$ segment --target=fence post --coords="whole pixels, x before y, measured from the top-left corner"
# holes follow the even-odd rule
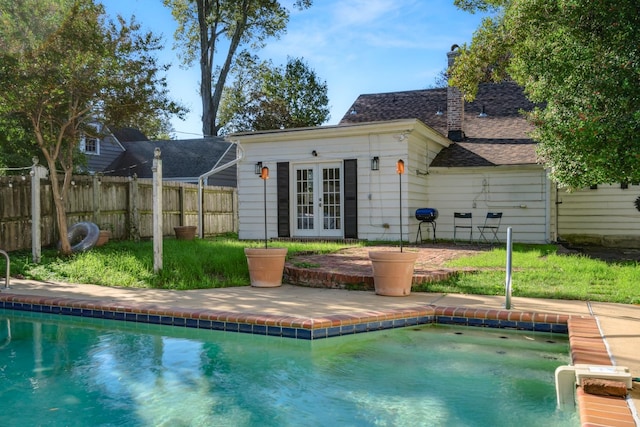
[[[162,209],[162,168],[161,151],[159,148],[155,148],[154,153],[153,168],[152,166],[153,176],[153,229],[154,263],[154,272],[157,273],[162,269],[162,261],[163,225],[162,218],[163,214]]]
[[[186,195],[185,188],[181,185],[179,188],[179,200],[180,222],[179,226],[186,226],[185,203],[185,199]]]
[[[128,237],[132,239],[136,242],[140,241],[140,221],[138,207],[138,192],[139,188],[138,183],[137,174],[134,174],[132,178],[130,178],[129,189],[128,208],[129,218],[129,226]]]
[[[93,174],[92,179],[92,187],[93,209],[93,214],[92,216],[93,222],[99,225],[100,220],[101,206],[101,196],[100,194],[101,190],[100,185],[101,187],[101,182],[98,174]]]
[[[31,172],[30,170],[31,180],[31,195],[32,217],[32,258],[34,263],[39,263],[41,260],[41,215],[40,180],[47,177],[48,170],[44,167],[38,164],[39,162],[37,157],[32,157],[33,164]]]

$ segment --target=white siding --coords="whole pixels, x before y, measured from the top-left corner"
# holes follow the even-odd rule
[[[560,238],[577,243],[588,243],[608,245],[636,247],[640,246],[640,212],[634,207],[634,202],[640,195],[640,185],[629,185],[628,189],[622,189],[618,183],[613,185],[599,185],[597,189],[584,189],[569,193],[560,189],[558,193],[558,230]]]
[[[274,133],[271,139],[256,140],[249,136],[239,138],[245,152],[245,156],[238,169],[239,225],[239,238],[244,239],[262,239],[264,234],[263,183],[254,172],[255,163],[261,162],[270,168],[270,178],[267,183],[267,224],[269,238],[277,237],[276,198],[276,163],[281,162],[290,162],[290,184],[294,181],[293,166],[300,163],[341,162],[346,159],[357,159],[358,199],[358,238],[370,240],[398,240],[400,236],[399,188],[400,183],[395,164],[400,158],[405,161],[405,173],[402,177],[403,239],[413,241],[417,227],[414,215],[415,209],[425,206],[425,176],[416,174],[417,169],[426,174],[428,161],[432,160],[442,146],[430,140],[421,132],[412,132],[415,121],[401,123],[402,128],[373,132],[372,125],[359,134],[348,132],[342,137],[338,131],[329,136],[316,132],[313,136],[308,134],[297,139],[278,140],[279,133]],[[379,157],[380,165],[379,170],[371,171],[371,159],[375,156]],[[292,207],[295,203],[290,189],[290,200]],[[295,219],[291,211],[291,223]],[[311,155],[315,149],[317,156]],[[427,156],[427,144],[430,152]]]
[[[428,206],[424,206],[438,209],[437,234],[439,238],[453,239],[453,212],[471,212],[473,216],[473,236],[475,241],[480,237],[477,226],[483,224],[487,212],[502,212],[503,216],[498,237],[505,242],[507,228],[511,226],[514,241],[532,243],[544,243],[550,240],[548,188],[545,171],[540,168],[527,167],[513,168],[489,167],[491,168],[454,168],[450,169],[432,168],[427,180]]]

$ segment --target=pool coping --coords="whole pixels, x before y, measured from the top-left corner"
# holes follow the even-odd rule
[[[564,334],[568,334],[572,364],[613,365],[607,347],[596,320],[591,316],[582,316],[521,311],[442,306],[427,304],[408,308],[371,311],[349,315],[342,314],[318,317],[302,317],[182,308],[143,304],[104,302],[86,299],[49,297],[33,295],[22,295],[3,292],[0,296],[0,308],[15,310],[93,318],[97,318],[172,326],[264,335],[293,339],[314,340],[387,329],[434,323],[467,326],[512,329]],[[587,394],[578,386],[576,397],[582,426],[607,426],[632,427],[636,425],[627,399]]]

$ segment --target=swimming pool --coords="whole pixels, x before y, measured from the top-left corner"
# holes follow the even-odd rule
[[[0,402],[0,425],[193,426],[343,426],[514,426],[578,426],[577,414],[555,411],[554,368],[569,362],[567,337],[551,334],[430,325],[381,331],[315,341],[310,341],[143,324],[0,310]]]

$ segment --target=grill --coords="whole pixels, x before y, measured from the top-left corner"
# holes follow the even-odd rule
[[[431,227],[433,231],[433,243],[436,243],[436,220],[438,217],[438,210],[433,208],[421,208],[416,210],[415,215],[416,219],[420,221],[420,222],[416,236],[416,244],[423,242],[422,233],[422,224],[426,224],[427,227]],[[428,229],[427,234],[428,236]]]
[[[422,222],[435,222],[435,221],[438,217],[438,210],[433,208],[421,208],[416,210],[415,215],[416,219]]]

